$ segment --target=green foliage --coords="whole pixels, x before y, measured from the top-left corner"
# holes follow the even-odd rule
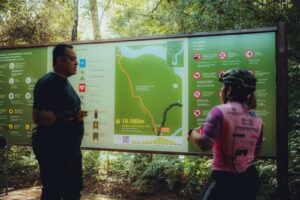
[[[128,153],[110,152],[101,152],[100,161],[102,164],[99,171],[100,177],[101,180],[105,180],[110,177],[114,177],[115,178],[120,179],[120,176],[124,181],[128,180],[131,175],[132,158],[132,154]]]
[[[300,93],[299,87],[300,83],[300,79],[297,77],[300,77],[300,61],[298,64],[294,61],[290,61],[289,76],[289,81],[288,83],[289,91],[288,101],[289,101],[288,105],[289,109],[289,131],[291,135],[298,134],[299,136],[300,124],[300,103],[299,101]]]
[[[289,136],[289,183],[290,193],[291,199],[295,199],[295,200],[300,197],[300,139],[299,128],[295,133],[291,133]]]
[[[276,173],[277,168],[276,163],[274,160],[261,160],[256,162],[256,166],[259,173],[261,184],[260,190],[258,195],[257,200],[273,200],[277,199],[275,197],[277,184]]]
[[[83,159],[82,158],[83,168],[84,176],[87,177],[94,176],[98,181],[98,174],[100,167],[100,162],[99,158],[100,156],[100,152],[98,151],[88,151],[84,150],[86,151],[82,151]]]
[[[45,1],[41,0],[35,1],[27,1],[8,1],[0,2],[0,22],[1,26],[0,31],[0,44],[3,45],[39,44],[62,41],[69,41],[71,37],[72,21],[72,17],[73,13],[70,1],[59,0],[57,1]]]
[[[137,176],[141,174],[145,168],[145,166],[152,155],[150,154],[143,154],[125,153],[113,152],[95,151],[91,151],[87,150],[83,152],[83,165],[84,173],[85,177],[89,178],[93,178],[99,181],[104,181],[111,177],[124,180],[130,180]]]
[[[115,179],[122,180],[122,184],[131,184],[131,189],[139,193],[152,193],[167,190],[172,192],[176,191],[183,194],[199,193],[202,186],[206,183],[211,170],[210,171],[211,160],[207,158],[202,158],[194,156],[188,156],[156,155],[141,153],[129,153],[107,152],[83,151],[84,158],[83,163],[85,177],[94,179],[97,181],[103,182]]]
[[[184,173],[183,166],[181,162],[173,156],[161,156],[155,155],[153,160],[148,165],[141,175],[137,179],[132,185],[134,189],[140,192],[155,192],[160,190],[169,189],[167,190],[177,191],[183,181]]]
[[[184,193],[190,194],[194,194],[199,193],[199,192],[203,186],[207,183],[209,175],[210,175],[211,171],[211,164],[212,160],[209,158],[203,157],[205,158],[194,156],[184,156],[183,163],[184,161],[184,166],[186,178]]]
[[[148,2],[127,0],[125,1],[115,1],[110,11],[110,28],[113,33],[122,36],[120,37],[169,34],[201,32],[248,28],[276,26],[278,21],[288,20],[287,13],[293,8],[293,4],[288,1],[274,1],[270,0],[262,1],[244,0],[240,1],[210,0],[177,0],[173,1],[167,0],[150,1]]]
[[[5,188],[7,182],[9,188],[22,187],[26,187],[33,184],[39,177],[39,168],[32,151],[31,147],[21,146],[13,146],[6,149],[0,149],[0,195],[4,190],[4,186]]]
[[[153,155],[153,159],[146,165],[141,175],[139,171],[135,173],[140,175],[133,179],[132,180],[132,189],[140,193],[154,193],[165,190],[175,192],[184,195],[190,195],[195,193],[199,193],[200,189],[207,181],[210,171],[211,160],[206,158],[201,158],[193,156],[183,156],[161,155]]]
[[[38,166],[34,156],[30,147],[23,146],[17,147],[18,146],[13,146],[6,149],[2,149],[0,155],[1,163],[3,163],[3,165],[4,171],[10,175],[31,175],[36,178],[38,174]]]

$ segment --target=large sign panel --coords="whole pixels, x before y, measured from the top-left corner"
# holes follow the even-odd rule
[[[105,149],[133,150],[188,153],[200,151],[187,141],[188,129],[203,124],[210,109],[214,106],[220,104],[219,92],[221,87],[218,77],[227,70],[234,67],[241,67],[250,70],[258,79],[256,94],[258,101],[258,114],[264,119],[264,142],[263,155],[270,156],[275,156],[276,152],[276,87],[275,32],[260,32],[260,33],[189,37],[135,41],[85,44],[74,44],[74,48],[78,58],[78,73],[70,78],[71,82],[81,99],[83,109],[88,111],[88,116],[85,120],[85,131],[82,147]],[[10,143],[19,144],[30,144],[30,130],[34,125],[31,118],[32,104],[32,93],[34,85],[39,77],[52,70],[52,52],[53,46],[45,47],[0,50],[0,123],[5,125],[0,128],[0,134],[5,135]]]
[[[47,72],[47,47],[41,48],[30,48],[18,49],[0,50],[0,125],[0,134],[5,136],[9,143],[19,143],[17,144],[29,143],[30,131],[34,125],[31,118],[33,100],[32,95],[35,84],[40,76]]]

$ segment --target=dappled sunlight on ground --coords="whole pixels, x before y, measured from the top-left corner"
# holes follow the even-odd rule
[[[8,195],[2,194],[0,196],[0,200],[39,200],[39,199],[41,192],[41,188],[40,186],[36,186],[34,187],[29,188],[13,191],[9,192]],[[82,194],[81,200],[126,200],[121,198],[116,198],[103,195],[102,195],[90,193],[86,194]]]

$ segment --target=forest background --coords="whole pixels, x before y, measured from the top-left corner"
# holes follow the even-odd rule
[[[300,103],[300,78],[300,0],[238,0],[234,1],[224,0],[150,0],[146,1],[128,0],[0,0],[0,48],[5,46],[41,44],[72,41],[130,37],[167,35],[172,34],[234,30],[277,26],[279,21],[288,23],[288,106],[289,110],[288,127],[289,166],[288,170],[289,176],[289,199],[295,200],[300,198]],[[188,199],[196,197],[208,178],[210,172],[211,158],[207,157],[137,153],[127,153],[83,150],[85,191],[125,197],[137,195],[158,195],[165,194],[176,195],[177,198]],[[39,183],[39,175],[37,163],[30,147],[11,146],[7,151],[0,151],[0,178],[9,173],[9,186],[10,190],[27,187]],[[258,199],[278,199],[276,165],[276,160],[269,159],[256,161],[262,183]],[[0,194],[4,191],[4,179],[0,179]],[[1,165],[8,162],[8,166]]]

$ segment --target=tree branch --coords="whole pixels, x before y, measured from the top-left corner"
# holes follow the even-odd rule
[[[149,13],[145,14],[148,15],[154,12],[159,6],[162,2],[162,0],[160,0],[154,8],[155,9],[152,9]]]
[[[108,8],[110,3],[111,3],[112,0],[108,0],[110,1],[107,1],[107,3],[104,8],[103,13],[102,11],[101,15],[99,23],[101,27],[101,25],[104,17],[105,12]]]
[[[156,10],[157,10],[157,9],[162,2],[162,0],[159,0],[159,1],[153,9],[147,13],[146,14],[142,13],[135,12],[135,14],[140,15],[146,17],[148,16]]]

